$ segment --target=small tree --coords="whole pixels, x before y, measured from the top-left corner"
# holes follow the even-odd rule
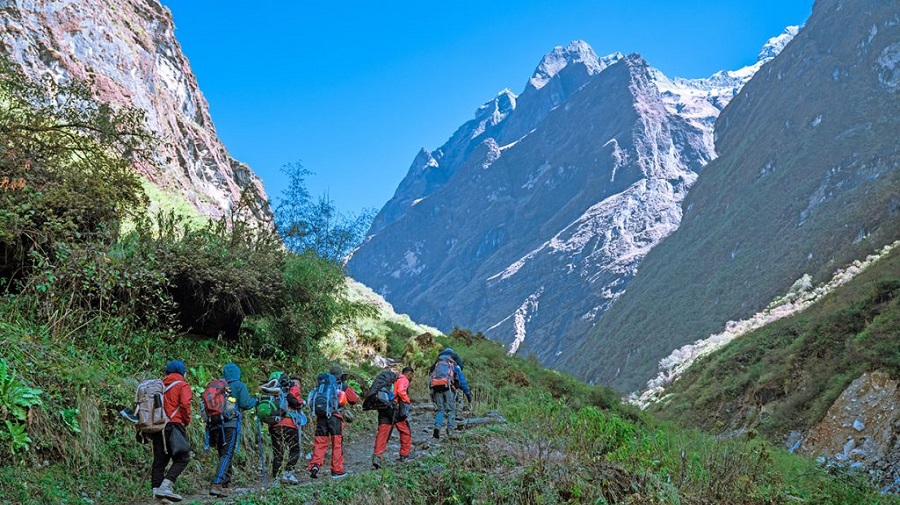
[[[314,201],[306,188],[305,178],[313,173],[296,163],[284,167],[282,171],[287,175],[289,182],[276,207],[276,227],[289,250],[298,254],[310,251],[329,261],[340,263],[356,247],[361,243],[375,215],[375,209],[365,209],[358,213],[343,214],[337,211],[333,200],[325,193]]]

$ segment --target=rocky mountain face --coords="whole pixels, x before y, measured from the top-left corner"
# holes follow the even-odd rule
[[[638,275],[587,338],[565,356],[564,364],[580,376],[630,391],[641,387],[655,373],[655,364],[671,350],[723,330],[726,321],[739,321],[761,310],[806,275],[815,284],[829,278],[836,270],[900,238],[900,150],[896,139],[900,137],[900,5],[896,2],[819,0],[806,26],[775,60],[761,68],[717,120],[715,132],[718,158],[707,167],[683,203],[684,213],[680,228],[645,257]]]
[[[377,215],[368,239],[347,263],[351,275],[379,292],[399,310],[418,320],[448,330],[453,324],[479,330],[508,345],[511,352],[534,354],[547,365],[558,365],[569,350],[582,339],[629,284],[646,252],[677,228],[682,218],[681,202],[705,165],[715,157],[712,127],[720,111],[751,76],[797,32],[795,28],[771,42],[757,65],[699,80],[669,79],[637,55],[613,54],[599,58],[584,41],[557,48],[543,58],[520,96],[506,89],[477,110],[475,118],[460,127],[444,145],[433,152],[422,149],[393,197]]]
[[[226,213],[238,199],[242,190],[249,189],[255,198],[257,217],[265,222],[271,220],[271,211],[261,182],[248,166],[233,159],[218,138],[208,111],[208,105],[175,36],[172,14],[157,0],[0,0],[0,30],[3,50],[31,76],[40,79],[48,77],[58,81],[70,79],[92,79],[98,98],[113,104],[134,106],[146,111],[148,126],[161,140],[156,147],[154,166],[139,167],[143,176],[160,187],[184,195],[202,215],[217,217]]]

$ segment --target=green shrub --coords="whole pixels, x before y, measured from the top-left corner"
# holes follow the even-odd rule
[[[151,136],[143,128],[143,112],[135,108],[124,107],[117,109],[94,98],[88,83],[76,81],[58,85],[49,80],[43,83],[32,82],[9,60],[2,56],[0,60],[0,209],[0,287],[11,289],[11,282],[28,274],[34,261],[48,258],[53,262],[58,243],[110,243],[115,239],[120,221],[130,213],[144,207],[146,200],[134,168],[136,163],[150,164],[144,148]]]

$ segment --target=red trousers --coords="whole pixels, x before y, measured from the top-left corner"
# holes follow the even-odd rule
[[[308,467],[310,470],[314,466],[322,466],[330,443],[332,448],[331,461],[331,470],[332,474],[340,474],[344,473],[344,461],[342,449],[342,439],[343,421],[340,416],[334,415],[330,418],[322,417],[317,417],[317,421],[313,446],[313,455]]]
[[[392,416],[383,415],[379,410],[379,423],[375,441],[374,456],[380,456],[385,452],[392,427],[396,427],[400,437],[400,447],[399,456],[405,457],[410,455],[412,446],[412,439],[409,424],[407,419],[400,421],[392,422]]]

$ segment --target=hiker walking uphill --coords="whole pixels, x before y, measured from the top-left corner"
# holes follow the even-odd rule
[[[282,372],[274,372],[269,376],[269,380],[259,388],[265,393],[269,395],[269,399],[260,401],[256,411],[261,420],[269,426],[269,431],[272,443],[272,477],[277,478],[286,448],[288,455],[284,470],[281,476],[281,482],[287,484],[300,484],[293,472],[300,456],[300,428],[307,422],[300,409],[303,405],[301,394],[299,379],[295,377],[289,377]]]
[[[307,401],[316,417],[316,426],[313,447],[313,454],[308,468],[311,478],[317,478],[320,467],[323,463],[330,442],[332,451],[331,458],[331,476],[336,479],[346,476],[342,446],[344,415],[341,408],[348,404],[356,404],[359,400],[357,393],[350,387],[345,384],[346,377],[339,365],[333,365],[328,373],[322,373],[318,375],[316,388],[311,391]]]
[[[182,497],[174,492],[174,483],[186,467],[190,459],[190,446],[184,429],[190,422],[192,391],[184,376],[186,371],[184,363],[180,361],[171,361],[166,364],[165,370],[166,376],[161,380],[155,379],[142,382],[138,387],[136,398],[137,406],[133,414],[123,411],[123,416],[136,423],[140,436],[151,441],[153,450],[153,460],[151,474],[151,484],[153,497],[158,500],[181,501]],[[171,467],[166,469],[171,461]]]
[[[242,411],[256,407],[258,400],[250,395],[246,386],[241,380],[241,371],[235,363],[224,365],[223,372],[224,379],[214,380],[208,385],[201,398],[201,406],[206,424],[206,434],[209,443],[215,446],[218,452],[219,460],[209,495],[223,497],[231,494],[230,485],[232,474],[232,466],[234,454],[238,449],[241,432]]]
[[[382,371],[374,381],[366,400],[370,407],[378,410],[378,426],[372,460],[372,466],[376,469],[381,467],[383,455],[386,449],[393,427],[397,428],[400,438],[399,461],[405,461],[410,458],[412,446],[412,438],[408,419],[411,401],[408,395],[409,381],[413,373],[413,368],[406,366],[399,376],[389,370]],[[389,392],[393,384],[393,393]]]
[[[431,396],[436,408],[433,435],[436,439],[440,439],[440,431],[446,416],[447,428],[447,433],[450,438],[456,438],[454,430],[455,426],[457,403],[457,392],[460,388],[471,403],[471,392],[460,366],[456,363],[454,356],[458,357],[451,348],[445,348],[438,356],[431,368]]]

